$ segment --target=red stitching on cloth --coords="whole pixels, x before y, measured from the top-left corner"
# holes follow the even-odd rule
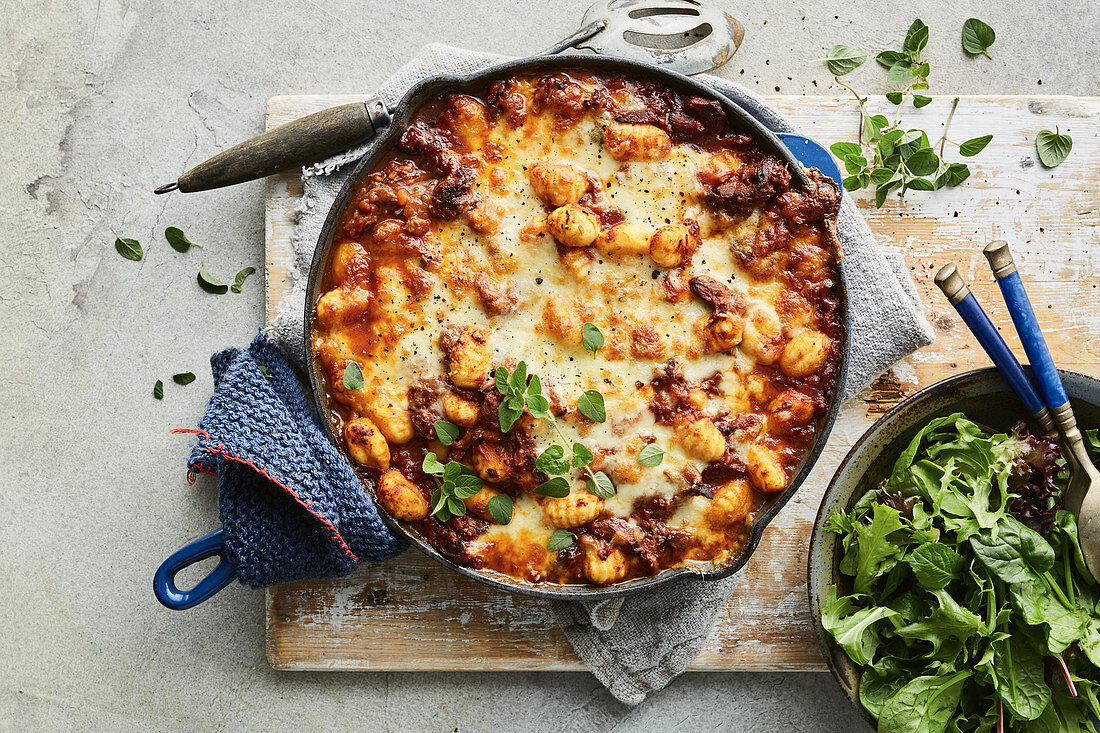
[[[209,439],[209,435],[206,430],[198,429],[191,429],[177,428],[170,431],[171,434],[201,434],[204,438]]]
[[[356,564],[360,564],[360,560],[350,549],[340,534],[331,523],[324,516],[310,508],[312,502],[304,502],[296,492],[287,485],[272,476],[264,469],[259,468],[249,459],[245,459],[238,455],[232,455],[227,452],[224,443],[215,447],[203,446],[209,452],[220,455],[227,459],[247,465],[286,491],[305,509],[331,531],[331,536],[339,542],[344,553],[354,560]],[[206,432],[204,431],[188,431],[192,432]]]

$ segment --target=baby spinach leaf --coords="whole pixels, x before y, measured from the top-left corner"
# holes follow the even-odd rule
[[[979,562],[989,571],[1007,583],[1018,583],[1049,571],[1053,566],[1055,558],[1054,551],[1043,537],[1014,518],[1006,516],[996,526],[993,532],[979,534],[969,538],[969,544]]]
[[[886,657],[877,661],[874,666],[864,670],[859,681],[858,690],[858,697],[860,702],[868,712],[877,719],[881,716],[882,710],[887,701],[896,694],[909,681],[911,673],[903,667],[899,659],[892,657]]]
[[[879,733],[943,733],[957,708],[964,684],[973,672],[968,670],[938,676],[926,675],[915,678],[902,687],[883,707],[878,726]]]
[[[936,542],[929,542],[919,546],[909,555],[908,562],[918,582],[925,588],[929,590],[937,590],[945,588],[952,580],[961,577],[964,564],[964,560],[961,555],[947,545]]]
[[[487,509],[490,515],[495,522],[501,525],[508,525],[512,521],[513,515],[513,503],[510,497],[504,493],[491,497],[487,503]]]
[[[1051,696],[1050,688],[1045,683],[1042,655],[1022,637],[1010,636],[993,642],[993,681],[997,694],[1016,718],[1023,720],[1034,720],[1040,716],[1049,703]]]
[[[969,18],[964,23],[962,29],[962,46],[967,53],[974,55],[983,54],[992,59],[988,51],[989,47],[993,45],[996,37],[995,32],[989,25],[976,18]]]

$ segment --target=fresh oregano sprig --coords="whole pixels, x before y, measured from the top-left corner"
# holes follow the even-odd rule
[[[431,497],[431,515],[444,523],[453,517],[466,515],[466,507],[463,501],[476,495],[484,487],[484,482],[468,467],[454,460],[442,465],[435,452],[427,452],[422,463],[422,470],[435,479],[437,486]],[[509,510],[507,520],[511,519],[511,502],[508,498]]]
[[[918,18],[909,28],[900,50],[890,50],[879,53],[876,60],[888,69],[887,83],[893,86],[904,85],[902,89],[887,92],[887,100],[898,106],[892,121],[882,114],[871,114],[866,107],[867,99],[837,77],[835,81],[853,93],[859,106],[860,116],[858,143],[844,142],[836,143],[829,148],[843,164],[847,175],[842,182],[847,191],[874,187],[877,208],[882,206],[890,192],[897,190],[901,197],[909,190],[932,190],[959,185],[971,175],[967,164],[943,160],[946,143],[958,146],[960,154],[965,157],[976,155],[992,140],[993,135],[985,135],[958,143],[948,139],[948,130],[959,100],[954,100],[941,137],[933,144],[923,130],[903,129],[901,119],[902,101],[910,96],[916,108],[927,106],[933,99],[916,92],[928,88],[929,64],[923,55],[929,36],[928,27]]]
[[[569,495],[572,486],[567,476],[574,470],[582,469],[587,476],[586,487],[591,493],[602,498],[609,498],[615,495],[615,487],[604,472],[594,472],[589,466],[595,455],[586,447],[577,441],[570,442],[563,433],[555,417],[549,408],[549,401],[542,393],[541,382],[537,374],[528,375],[526,363],[521,361],[512,373],[502,366],[494,372],[494,381],[498,392],[505,397],[497,411],[503,433],[508,432],[526,409],[536,418],[548,420],[560,442],[550,445],[536,458],[536,468],[552,477],[534,489],[534,493],[554,498],[562,498]],[[606,422],[606,412],[602,395],[594,389],[583,393],[578,403],[579,410],[588,418],[598,423]]]

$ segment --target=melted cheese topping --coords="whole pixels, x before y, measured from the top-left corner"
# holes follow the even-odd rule
[[[479,226],[477,205],[453,220],[433,219],[420,240],[432,244],[431,258],[405,253],[364,233],[337,242],[336,263],[369,251],[372,299],[357,318],[346,304],[333,316],[315,323],[314,350],[333,385],[350,359],[360,364],[366,385],[361,395],[334,388],[336,428],[363,415],[378,417],[365,402],[382,387],[402,405],[412,382],[436,379],[449,390],[448,357],[440,336],[477,328],[488,334],[492,368],[523,363],[542,380],[543,392],[567,412],[557,422],[568,443],[579,442],[598,454],[597,464],[614,482],[617,494],[603,503],[601,517],[619,517],[636,527],[639,503],[663,496],[672,505],[664,524],[681,532],[690,548],[667,561],[670,566],[697,559],[720,560],[738,553],[752,513],[726,527],[712,516],[708,497],[690,492],[711,463],[700,459],[681,433],[683,418],[670,419],[651,410],[655,381],[674,359],[692,396],[691,414],[710,420],[758,414],[757,429],[725,429],[727,463],[744,468],[751,445],[765,447],[789,471],[802,453],[769,435],[767,405],[778,393],[784,375],[741,346],[724,352],[709,351],[700,334],[715,307],[688,293],[672,298],[665,278],[706,274],[743,296],[746,321],[783,322],[782,340],[819,326],[812,305],[798,324],[780,304],[793,287],[779,278],[764,279],[746,270],[736,254],[758,231],[762,218],[760,208],[732,223],[717,220],[698,177],[713,155],[693,144],[675,143],[660,160],[616,160],[603,141],[613,117],[608,111],[592,110],[564,130],[553,112],[532,113],[533,81],[520,85],[530,113],[519,127],[498,120],[479,135],[450,130],[460,149],[478,157],[477,173],[466,199],[491,207],[497,226]],[[681,272],[671,274],[644,254],[606,255],[591,247],[561,248],[539,223],[553,207],[541,200],[531,182],[530,169],[548,161],[572,165],[590,175],[591,190],[604,191],[603,209],[650,230],[687,220],[698,224],[697,248]],[[513,497],[514,511],[510,525],[494,524],[464,543],[465,551],[487,568],[529,580],[583,580],[578,571],[560,568],[558,553],[545,549],[555,527],[548,521],[542,497],[514,486],[497,486]],[[605,397],[607,421],[599,425],[579,416],[575,407],[581,392],[595,389]],[[560,439],[548,420],[524,420],[519,426],[539,454]],[[667,452],[660,466],[642,467],[628,447],[632,438],[655,443]],[[607,342],[595,355],[582,348],[580,324],[595,323]],[[593,563],[608,562],[592,554],[604,539],[582,539]],[[415,437],[414,465],[432,435]],[[583,471],[572,472],[573,492],[585,492]],[[444,416],[438,392],[434,401],[419,408]],[[335,273],[333,289],[356,292],[348,283]],[[503,300],[504,306],[487,305],[486,289]],[[637,356],[639,334],[646,337],[645,356]]]

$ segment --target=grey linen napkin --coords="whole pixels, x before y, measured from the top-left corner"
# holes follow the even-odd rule
[[[596,602],[549,602],[550,610],[586,665],[617,699],[631,706],[640,703],[650,691],[661,689],[687,668],[705,642],[719,608],[737,587],[741,573],[720,581],[684,580],[640,596]],[[900,260],[884,255],[853,202],[845,195],[840,209],[838,234],[845,255],[843,265],[849,289],[851,354],[843,391],[844,400],[855,395],[894,362],[934,340],[913,283]],[[367,150],[365,145],[303,170],[304,189],[291,261],[287,264],[294,287],[279,305],[269,333],[293,361],[303,368],[307,360],[302,324],[309,267],[325,217],[352,165]],[[432,43],[375,91],[388,105],[395,105],[408,88],[425,77],[440,74],[469,74],[508,58]],[[794,132],[795,128],[757,95],[741,85],[707,74],[696,77],[735,101],[774,131]]]

